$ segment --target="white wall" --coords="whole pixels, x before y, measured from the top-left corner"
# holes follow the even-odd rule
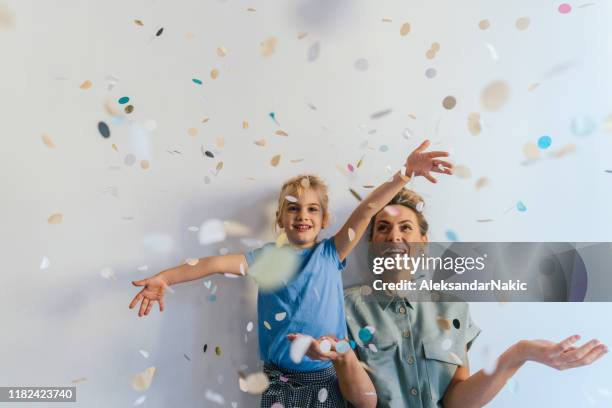
[[[283,180],[301,172],[316,172],[329,182],[335,231],[356,203],[347,189],[386,180],[385,166],[399,167],[407,153],[428,136],[437,147],[451,150],[455,163],[470,167],[470,179],[450,178],[434,186],[419,180],[412,187],[427,197],[426,213],[432,225],[431,240],[445,240],[448,229],[467,241],[611,241],[612,182],[612,135],[604,120],[612,113],[610,2],[572,3],[572,13],[561,15],[556,1],[322,1],[69,1],[5,1],[0,1],[0,135],[2,143],[0,166],[2,247],[4,289],[0,301],[0,385],[68,385],[79,377],[77,407],[129,406],[141,395],[130,388],[131,375],[153,365],[158,371],[144,404],[149,407],[216,405],[205,399],[206,389],[223,394],[227,405],[256,406],[258,399],[242,393],[237,386],[237,370],[256,371],[259,366],[255,332],[244,338],[246,322],[255,319],[255,287],[249,282],[216,277],[217,301],[208,301],[209,290],[200,281],[181,285],[167,299],[167,311],[140,319],[126,307],[136,291],[128,282],[177,264],[189,257],[216,254],[222,247],[241,252],[248,248],[236,238],[202,248],[188,227],[212,218],[240,221],[254,229],[251,238],[271,239],[272,202]],[[591,304],[472,304],[474,319],[484,330],[470,354],[473,371],[487,363],[485,348],[496,354],[521,337],[559,340],[574,332],[612,344],[611,303]],[[490,406],[610,406],[612,361],[607,356],[595,366],[562,373],[529,364]],[[553,137],[552,152],[571,142],[577,151],[558,160],[547,157],[525,166],[522,146],[546,133]],[[510,98],[500,112],[489,113],[480,106],[481,89],[498,78],[510,84]],[[113,120],[103,106],[128,95],[136,110]],[[578,136],[571,129],[572,120],[587,117],[596,124],[590,136]],[[480,111],[485,125],[479,137],[467,132],[468,113]],[[261,57],[258,45],[271,35],[279,38],[274,56]],[[365,155],[363,166],[351,175],[336,170]],[[95,127],[100,119],[110,124],[112,137],[103,140]],[[424,57],[432,42],[440,42],[441,50],[432,61]],[[532,20],[526,32],[515,29],[515,19],[526,16]],[[449,94],[459,101],[453,110],[445,110],[440,101]],[[288,137],[273,135],[279,128],[267,115],[273,111]],[[356,71],[354,64],[359,57],[369,60],[368,71]],[[527,212],[507,211],[520,199],[527,205]],[[319,58],[308,61],[309,49],[319,42]],[[63,213],[61,225],[47,224],[48,216]],[[475,180],[488,177],[491,185],[476,191]],[[399,36],[400,25],[408,20],[413,32]],[[488,31],[479,30],[478,21],[487,18],[492,22]],[[112,268],[117,280],[102,278],[103,268]],[[372,112],[394,110],[382,119],[370,119]],[[200,146],[216,152],[215,160],[203,157]],[[273,155],[283,154],[278,168],[269,166]],[[48,133],[56,147],[48,148],[40,139]],[[107,87],[109,74],[119,79],[111,92]],[[126,154],[136,155],[136,165],[124,165]],[[427,80],[424,72],[434,66],[439,75]],[[91,90],[78,89],[85,79],[94,82]],[[225,163],[218,175],[211,174],[219,159]],[[40,270],[42,257],[49,257],[50,268]],[[227,48],[227,57],[217,57],[217,46]],[[137,163],[146,158],[151,166],[145,172]],[[211,81],[209,71],[217,67],[220,77]],[[144,127],[151,119],[158,124],[153,132]],[[225,138],[224,148],[214,146],[219,135]],[[222,345],[222,357],[214,356],[214,346]],[[150,352],[148,361],[139,354],[140,348]],[[193,77],[203,79],[202,87],[190,82]],[[266,137],[266,148],[252,143]],[[189,127],[199,130],[196,136],[187,135]],[[415,136],[403,138],[406,127]],[[488,42],[499,56],[494,60]]]

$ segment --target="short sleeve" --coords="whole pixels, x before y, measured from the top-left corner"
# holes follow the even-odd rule
[[[332,260],[332,261],[339,271],[343,270],[346,266],[347,263],[346,260],[340,261],[339,255],[336,248],[335,241],[334,237],[330,237],[332,238],[325,239],[323,245],[323,255]]]
[[[247,263],[247,264],[250,268],[256,260],[261,256],[270,245],[275,245],[273,244],[268,243],[261,247],[244,253]]]
[[[468,322],[467,327],[465,331],[465,337],[464,339],[467,350],[470,349],[474,341],[478,336],[482,330],[473,322],[469,309],[469,304],[465,309],[465,316],[463,320],[464,321]]]

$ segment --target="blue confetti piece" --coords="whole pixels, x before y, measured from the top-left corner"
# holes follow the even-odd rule
[[[105,138],[109,138],[110,136],[110,130],[108,126],[105,122],[100,121],[99,123],[98,121],[98,129],[101,136]]]
[[[194,78],[192,80],[195,84],[200,85],[202,85],[202,81],[200,79]]]
[[[217,298],[215,294],[211,294],[208,296],[208,300],[212,302],[216,301]]]
[[[381,145],[379,148],[380,151],[383,152],[387,152],[389,148],[388,147],[387,145]]]
[[[446,236],[449,241],[458,242],[459,240],[458,236],[455,232],[451,230],[447,230],[446,232]]]
[[[351,348],[348,342],[346,341],[341,341],[337,343],[335,348],[338,353],[344,354],[348,352]]]
[[[126,96],[122,97],[118,100],[119,105],[120,104],[127,104],[125,103],[129,102],[130,98]]]
[[[517,210],[520,212],[525,212],[527,209],[523,202],[522,201],[518,201],[516,205]]]
[[[368,343],[372,338],[372,333],[367,327],[363,327],[365,328],[360,329],[358,336],[363,343]]]
[[[353,340],[349,340],[349,344],[352,349],[355,349],[356,347],[356,342]]]
[[[543,150],[544,149],[546,149],[550,147],[552,143],[552,140],[550,136],[546,135],[544,135],[539,138],[537,143],[539,148]]]

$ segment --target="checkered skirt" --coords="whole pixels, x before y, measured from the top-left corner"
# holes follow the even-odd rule
[[[262,395],[261,408],[278,408],[282,406],[274,403],[280,403],[285,408],[311,407],[322,408],[342,408],[347,407],[341,393],[333,365],[328,368],[312,372],[304,372],[282,369],[268,362],[264,366],[264,370],[270,381],[270,386]]]

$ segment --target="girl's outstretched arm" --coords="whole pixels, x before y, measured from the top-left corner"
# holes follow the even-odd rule
[[[589,365],[603,356],[607,351],[607,347],[596,340],[592,340],[579,347],[572,346],[581,336],[575,335],[557,343],[545,340],[522,340],[512,346],[499,357],[495,371],[489,375],[482,370],[470,376],[468,363],[458,368],[443,398],[443,406],[453,408],[458,407],[463,408],[482,407],[493,399],[499,392],[510,378],[528,361],[538,362],[559,370]]]
[[[388,181],[379,186],[358,205],[341,229],[333,237],[340,260],[344,260],[356,245],[366,230],[372,217],[385,207],[388,202],[396,195],[413,176],[422,176],[435,184],[437,181],[429,172],[452,174],[452,163],[437,159],[441,157],[447,157],[449,153],[442,151],[425,152],[430,143],[427,139],[407,157],[405,165],[405,173],[398,172]]]
[[[155,302],[159,302],[159,306],[160,312],[163,312],[165,304],[164,299],[165,289],[171,285],[198,279],[217,273],[228,273],[238,275],[246,274],[248,268],[245,256],[240,253],[217,256],[212,256],[199,259],[197,263],[193,262],[168,269],[148,278],[132,282],[134,286],[144,286],[142,290],[134,297],[129,306],[130,310],[140,302],[139,316],[148,315]]]

